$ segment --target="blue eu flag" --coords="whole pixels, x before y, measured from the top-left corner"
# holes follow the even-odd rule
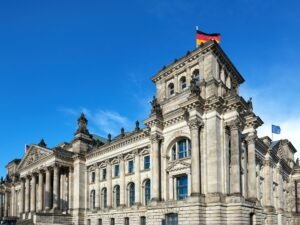
[[[281,130],[280,126],[272,125],[272,133],[279,134],[281,133]]]

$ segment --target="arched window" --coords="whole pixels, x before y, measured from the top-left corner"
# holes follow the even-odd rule
[[[128,186],[128,198],[129,196],[128,202],[130,207],[134,205],[135,201],[135,185],[134,183],[130,183]]]
[[[193,72],[193,78],[196,82],[197,85],[201,84],[200,83],[200,74],[198,69],[195,69]]]
[[[148,205],[149,201],[150,203],[151,197],[151,183],[149,179],[147,179],[144,183],[144,199],[145,205]]]
[[[174,88],[174,84],[172,83],[171,82],[168,86],[169,96],[170,96],[174,95],[175,92]]]
[[[92,190],[90,194],[90,207],[91,209],[95,209],[95,190]]]
[[[174,160],[189,157],[191,156],[191,144],[190,140],[186,138],[183,138],[178,141],[172,146],[172,159]]]
[[[186,81],[186,77],[184,76],[180,78],[180,82],[181,88],[182,91],[186,89],[187,85]]]
[[[107,188],[103,188],[101,192],[102,200],[102,208],[107,208]]]
[[[119,207],[120,205],[120,186],[118,185],[117,184],[114,188],[114,204],[115,208]]]

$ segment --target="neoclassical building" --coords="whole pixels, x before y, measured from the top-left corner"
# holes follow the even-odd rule
[[[210,41],[159,70],[152,80],[156,87],[156,93],[151,103],[151,112],[141,129],[137,121],[135,130],[126,132],[122,128],[119,136],[103,138],[89,132],[88,121],[82,113],[78,120],[78,127],[72,140],[51,148],[47,147],[44,141],[30,146],[22,159],[15,159],[7,164],[7,177],[1,182],[0,193],[0,217],[18,217],[20,222],[25,221],[41,225],[51,224],[84,225],[129,225],[226,224],[234,225],[247,224],[286,224],[293,225],[300,224],[300,166],[293,160],[296,150],[289,140],[272,141],[269,137],[258,138],[256,129],[264,123],[253,111],[251,99],[247,101],[239,94],[239,88],[244,79],[217,43]]]

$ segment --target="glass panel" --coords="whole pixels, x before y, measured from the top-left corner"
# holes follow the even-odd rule
[[[134,165],[132,159],[131,161],[129,161],[128,167],[128,171],[131,175],[133,173],[134,169]]]
[[[145,156],[144,159],[144,169],[149,169],[150,167],[150,156]]]
[[[130,191],[129,189],[130,193],[130,206],[134,205],[135,201],[135,185],[132,183],[130,186]]]
[[[186,158],[188,156],[187,153],[187,141],[188,140],[184,139],[178,142],[178,156],[179,160],[181,158]]]
[[[117,164],[116,166],[115,164],[114,176],[117,177],[119,176],[119,164]]]
[[[118,185],[115,189],[115,197],[116,201],[115,199],[116,207],[118,207],[120,206],[120,188]]]
[[[106,169],[103,169],[103,174],[102,179],[105,180],[106,178]]]
[[[151,185],[150,180],[149,180],[145,182],[145,204],[147,205],[151,199]]]
[[[186,199],[188,194],[188,181],[187,176],[180,176],[182,177],[177,177],[177,199],[180,200]]]
[[[146,217],[142,216],[140,219],[140,225],[146,225]]]
[[[166,225],[178,225],[178,215],[176,213],[173,213],[166,215]]]

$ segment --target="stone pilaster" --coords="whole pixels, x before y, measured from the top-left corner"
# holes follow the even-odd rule
[[[36,174],[34,174],[32,175],[31,184],[31,194],[30,198],[31,200],[31,204],[30,208],[31,212],[36,212],[36,187],[37,179]]]
[[[50,210],[51,193],[51,173],[50,168],[47,168],[46,171],[46,182],[45,186],[46,184],[45,191],[45,210],[48,211]]]
[[[37,204],[37,211],[40,212],[43,210],[43,175],[42,171],[39,171],[38,180],[38,184],[37,199],[38,199]]]
[[[5,193],[4,197],[5,195],[4,200],[5,200],[4,203],[4,217],[8,217],[8,191],[5,191]]]
[[[273,208],[272,200],[273,196],[273,176],[272,163],[268,152],[265,158],[264,165],[265,189],[264,188],[265,199],[265,206],[271,208]]]
[[[284,203],[283,198],[283,177],[282,179],[283,174],[282,167],[280,163],[280,161],[277,165],[277,174],[278,190],[278,202],[279,200],[278,205],[279,207],[277,208],[281,211],[283,211],[284,208],[283,207]]]
[[[73,187],[74,171],[72,167],[70,167],[69,170],[69,211],[72,211],[73,207]]]
[[[191,195],[194,196],[199,196],[201,192],[201,186],[200,165],[200,134],[199,129],[202,124],[202,123],[199,119],[195,118],[195,119],[190,120],[188,124],[190,128],[191,134],[191,159],[192,163],[191,168],[191,184],[192,182],[191,189]]]
[[[230,124],[231,150],[231,171],[230,182],[231,180],[230,189],[230,193],[236,195],[240,195],[241,193],[241,145],[240,136],[239,123],[238,121],[234,121]]]
[[[23,213],[24,213],[25,197],[24,199],[25,195],[25,185],[24,181],[25,182],[23,178],[21,178],[21,183],[20,198],[20,214]]]
[[[257,138],[256,134],[252,134],[248,136],[247,135],[246,142],[247,140],[248,150],[248,195],[249,199],[251,199],[255,201],[257,200],[257,191],[256,186],[257,188],[256,181],[256,167],[255,146],[255,142]]]
[[[2,206],[3,200],[3,195],[4,194],[0,193],[0,221],[3,216],[3,204]]]
[[[27,214],[30,210],[30,181],[29,177],[26,177],[26,182],[25,197],[25,211]]]
[[[55,211],[60,209],[59,205],[60,199],[60,182],[59,176],[60,178],[60,167],[57,165],[55,165],[53,171],[53,202],[53,210]]]
[[[99,181],[100,177],[100,169],[98,165],[96,163],[95,168],[96,166],[95,175],[95,188],[96,186],[95,190],[96,194],[95,192],[96,197],[94,198],[96,198],[95,203],[95,207],[97,210],[100,209],[100,198],[101,194],[100,191],[100,185]]]
[[[159,201],[160,199],[159,192],[160,194],[160,181],[159,183],[160,178],[159,173],[160,175],[160,166],[159,168],[160,162],[159,164],[160,158],[159,159],[160,152],[159,145],[162,138],[161,136],[157,134],[153,134],[150,138],[151,138],[151,143],[152,147],[151,152],[151,168],[152,170],[151,175],[152,173],[151,187],[152,201]]]
[[[141,190],[140,185],[141,187],[140,174],[140,156],[138,150],[135,153],[135,179],[136,177],[135,182],[135,204],[137,205],[141,205]]]
[[[125,198],[125,163],[123,157],[119,157],[120,163],[120,169],[119,167],[120,171],[120,206],[124,207],[126,205]]]
[[[108,161],[106,161],[107,167],[107,176],[106,174],[107,178],[107,208],[111,208],[112,206],[112,166],[110,162]]]

